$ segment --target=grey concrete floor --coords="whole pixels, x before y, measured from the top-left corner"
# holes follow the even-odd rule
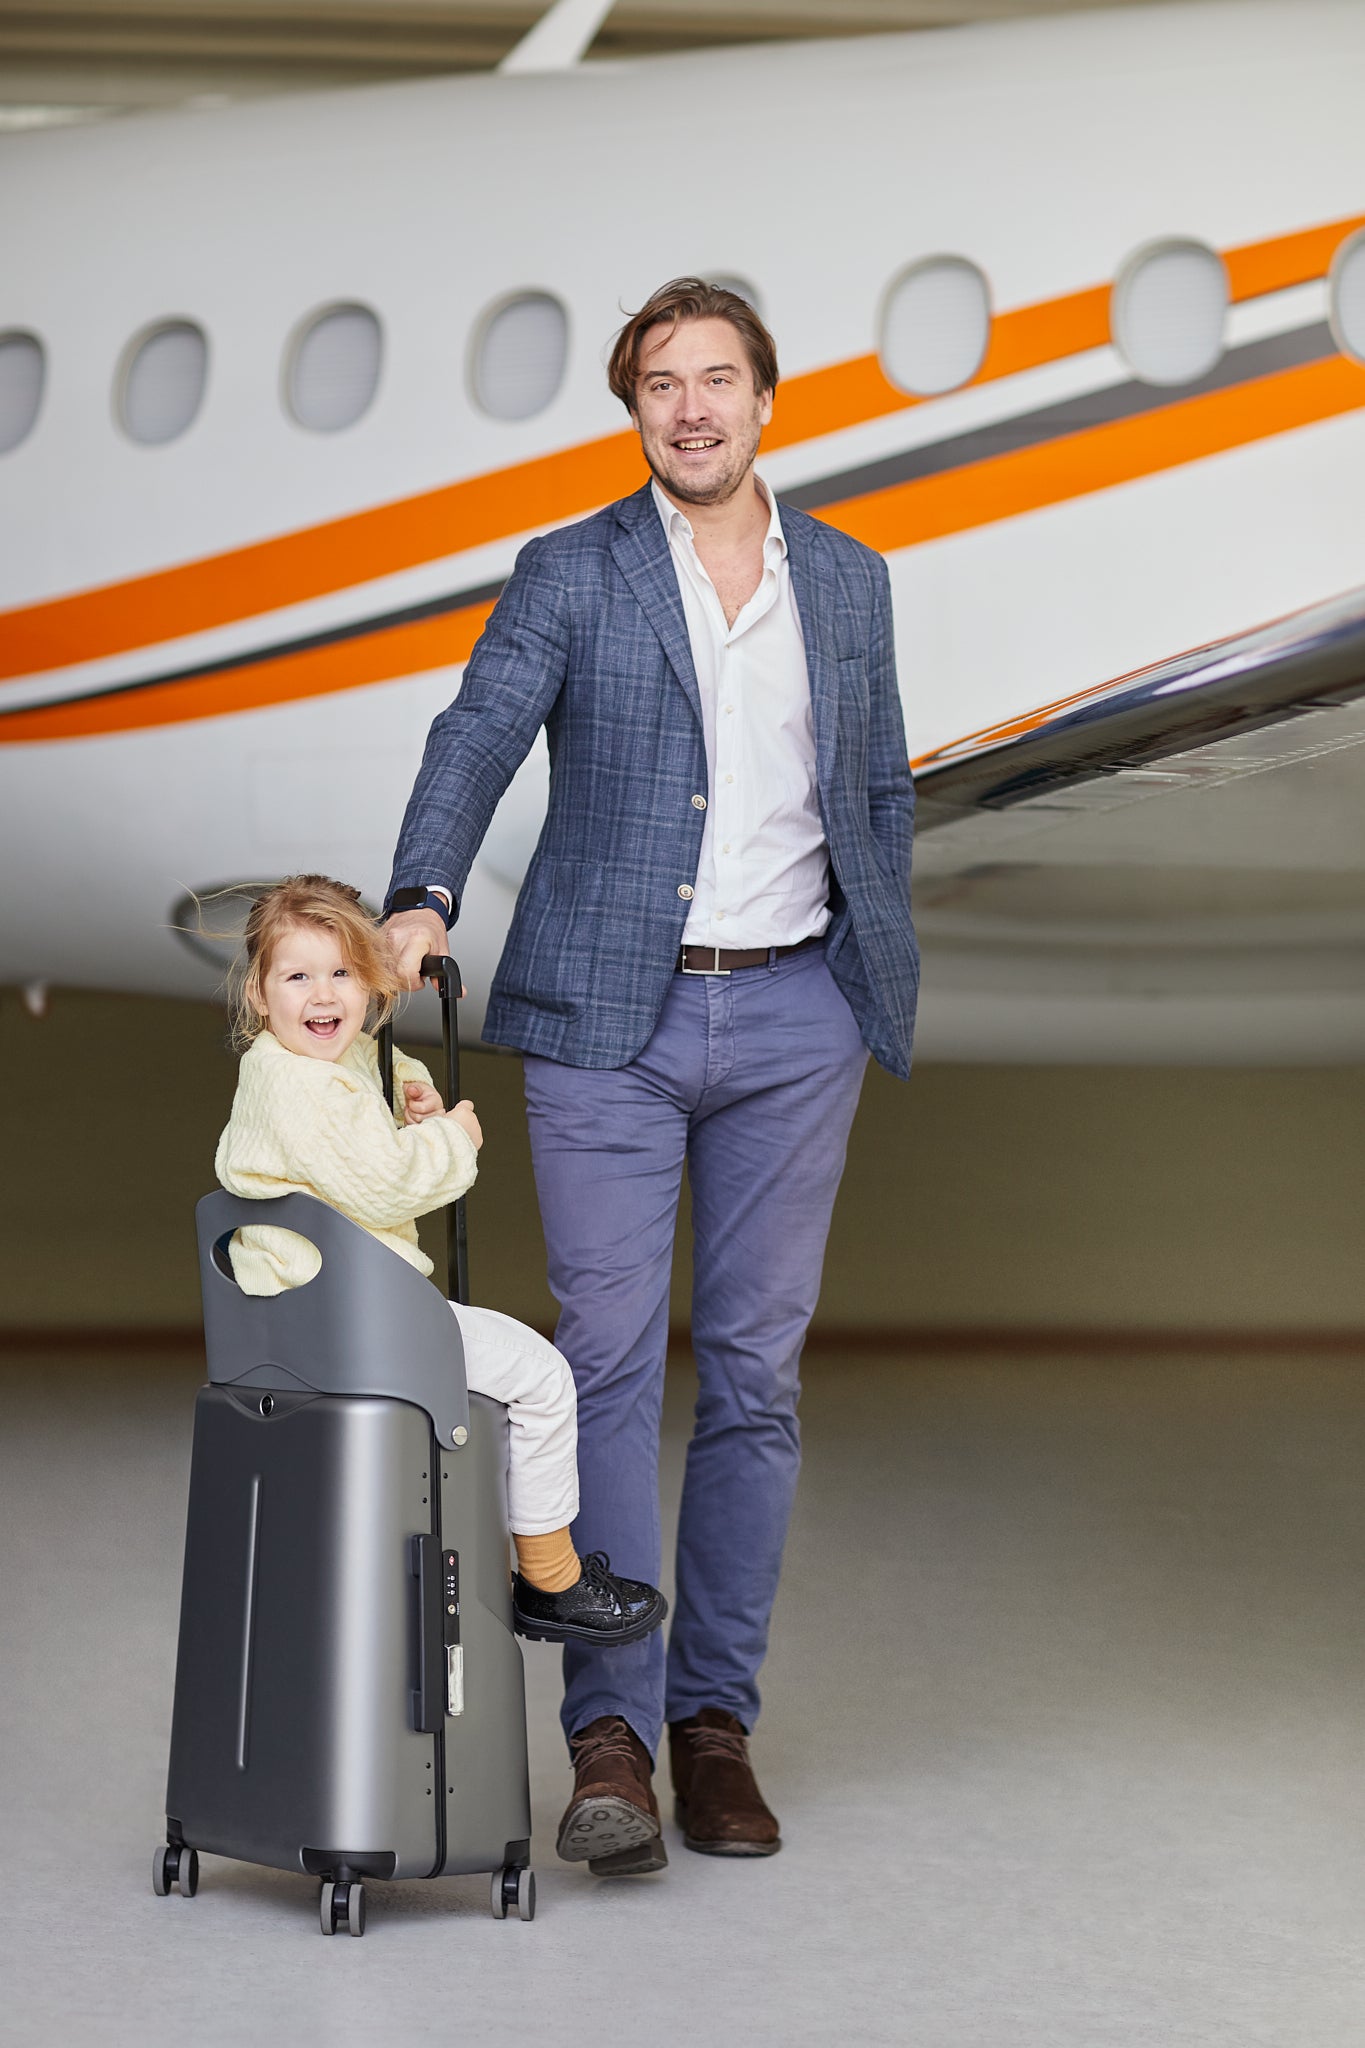
[[[396,2043],[903,2044],[924,2048],[1336,2047],[1365,2039],[1365,1651],[1359,1610],[1365,1555],[1365,1359],[819,1360],[807,1370],[806,1465],[754,1752],[787,1846],[770,1862],[726,1862],[689,1855],[670,1829],[671,1867],[659,1877],[604,1886],[552,1856],[566,1778],[555,1719],[556,1653],[528,1648],[540,1914],[533,1926],[491,1921],[484,1879],[373,1888],[365,1941],[321,1940],[312,1883],[207,1857],[196,1901],[152,1897],[148,1864],[161,1827],[194,1360],[96,1356],[7,1360],[0,1476],[0,1767],[6,1883],[0,1917],[0,2038],[7,2043]],[[666,1498],[675,1494],[689,1397],[681,1375],[670,1390]]]

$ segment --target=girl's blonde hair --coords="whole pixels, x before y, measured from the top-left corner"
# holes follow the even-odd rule
[[[231,1008],[234,1047],[243,1051],[266,1026],[263,988],[274,951],[282,935],[292,927],[314,926],[334,935],[346,966],[375,1003],[373,1023],[384,1024],[392,1015],[402,987],[375,920],[363,904],[358,890],[323,875],[307,874],[288,877],[256,897],[245,924],[243,951],[233,978]]]

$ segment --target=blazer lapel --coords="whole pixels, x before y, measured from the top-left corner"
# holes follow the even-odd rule
[[[838,662],[828,639],[837,589],[820,524],[800,517],[788,518],[785,508],[781,508],[794,596],[802,628],[811,699],[816,748],[817,781],[822,792],[828,791],[833,772],[837,731]]]
[[[649,484],[617,506],[617,525],[612,544],[612,554],[657,636],[700,725],[703,717],[684,611],[668,541],[654,503]]]

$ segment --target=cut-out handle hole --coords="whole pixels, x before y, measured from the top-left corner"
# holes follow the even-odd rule
[[[296,1290],[311,1283],[322,1270],[322,1253],[313,1241],[300,1233],[277,1225],[247,1225],[219,1236],[212,1245],[211,1260],[217,1271],[244,1291],[256,1296]],[[234,1246],[250,1276],[275,1284],[249,1290],[243,1287],[232,1257]]]

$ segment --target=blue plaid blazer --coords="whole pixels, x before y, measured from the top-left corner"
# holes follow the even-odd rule
[[[677,891],[695,881],[704,821],[692,795],[709,792],[700,702],[680,593],[666,537],[648,486],[588,519],[527,543],[470,659],[458,697],[434,722],[401,830],[390,888],[443,884],[457,903],[497,802],[544,724],[551,762],[548,817],[522,886],[488,1005],[485,1039],[585,1068],[623,1067],[651,1037],[674,969],[689,906]],[[888,571],[878,554],[794,508],[780,506],[811,686],[819,797],[833,875],[826,958],[874,1056],[895,1075],[908,1074],[919,969],[909,901],[913,792],[896,677]]]

